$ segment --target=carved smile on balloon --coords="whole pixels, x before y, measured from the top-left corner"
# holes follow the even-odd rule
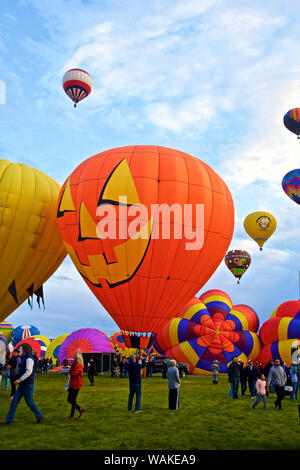
[[[83,278],[96,287],[102,287],[104,280],[112,288],[129,281],[136,273],[142,264],[147,252],[151,238],[154,217],[152,217],[130,237],[120,243],[116,239],[113,244],[109,239],[103,239],[96,222],[89,211],[83,198],[80,203],[78,214],[79,221],[78,250],[65,241],[66,248],[72,260]],[[97,208],[113,206],[116,215],[122,206],[140,206],[141,204],[131,172],[126,159],[122,159],[113,170],[105,182],[97,202]],[[77,212],[71,194],[70,179],[68,179],[58,207],[57,218],[61,217],[67,212]],[[79,252],[81,246],[87,242],[91,243],[95,240],[94,254],[85,254],[85,262]],[[119,203],[126,196],[126,204]]]

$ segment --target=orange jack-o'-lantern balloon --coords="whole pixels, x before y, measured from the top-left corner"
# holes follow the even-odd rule
[[[63,185],[58,202],[58,225],[67,250],[77,269],[93,293],[123,331],[132,333],[130,345],[146,347],[145,342],[132,341],[144,333],[153,333],[158,331],[166,321],[175,316],[190,298],[197,293],[212,275],[222,260],[231,241],[234,224],[234,209],[231,195],[223,180],[204,162],[183,152],[167,148],[154,146],[129,146],[102,152],[86,160],[76,168]]]

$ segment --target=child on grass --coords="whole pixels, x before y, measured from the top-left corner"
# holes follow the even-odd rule
[[[266,403],[267,405],[266,396],[266,384],[267,384],[265,376],[262,374],[258,380],[256,381],[256,385],[257,397],[255,401],[254,401],[251,406],[253,410],[254,409],[258,403],[263,399],[264,409],[266,409]]]

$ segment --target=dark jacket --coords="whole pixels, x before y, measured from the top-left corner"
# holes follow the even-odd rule
[[[34,359],[32,355],[30,354],[26,354],[21,356],[21,359],[19,367],[19,373],[18,375],[20,379],[22,376],[26,371],[26,363],[29,358],[34,362]],[[35,369],[33,365],[33,369],[32,372],[29,377],[28,377],[23,381],[19,384],[23,386],[28,385],[34,383],[35,375]]]
[[[259,376],[259,372],[257,367],[253,365],[252,368],[248,365],[245,370],[246,370],[246,375],[249,380],[257,380]]]
[[[227,369],[228,376],[229,380],[229,382],[235,378],[240,378],[240,367],[238,363],[232,362],[228,368]]]
[[[130,384],[137,384],[141,383],[142,376],[141,375],[141,371],[145,366],[146,365],[145,360],[142,360],[140,364],[140,362],[130,362],[128,365],[128,372],[129,380]]]

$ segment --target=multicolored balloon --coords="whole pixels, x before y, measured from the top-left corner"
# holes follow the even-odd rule
[[[179,315],[171,320],[158,332],[154,341],[154,348],[160,352],[179,361],[188,363],[192,374],[199,374],[204,375],[211,374],[211,367],[214,360],[218,360],[220,364],[220,373],[226,374],[228,365],[235,356],[245,363],[249,357],[254,361],[260,352],[260,342],[257,333],[259,326],[259,320],[257,314],[251,307],[244,305],[233,306],[230,297],[224,292],[220,290],[209,290],[198,298],[194,297],[186,306]]]
[[[248,215],[244,220],[244,226],[245,230],[250,237],[258,244],[261,251],[264,244],[270,237],[274,232],[277,226],[277,222],[274,216],[268,212],[264,211],[257,211]]]
[[[0,208],[1,224],[0,247],[0,321],[3,320],[27,299],[32,306],[33,294],[36,294],[38,302],[43,301],[43,285],[61,264],[66,254],[56,223],[56,206],[60,187],[58,183],[41,171],[23,164],[15,164],[7,160],[0,160]]]
[[[14,329],[13,325],[10,323],[5,321],[1,321],[3,322],[0,322],[0,334],[6,338],[8,342],[10,342],[12,333]]]
[[[300,204],[300,169],[296,169],[287,173],[283,178],[282,182],[282,186],[284,191],[290,199],[291,199],[298,204]]]
[[[300,138],[300,108],[294,108],[290,110],[284,115],[283,121],[286,128],[293,133],[296,134],[298,139]]]
[[[45,358],[45,356],[47,348],[47,344],[42,340],[38,338],[30,337],[23,339],[16,344],[13,349],[13,351],[23,347],[22,346],[24,343],[28,344],[32,347],[32,351],[36,351],[36,354],[38,358]]]
[[[82,100],[86,98],[91,92],[93,84],[91,75],[85,71],[81,69],[70,69],[64,74],[62,82],[63,86],[65,92],[74,103],[74,107],[76,107],[77,103]]]
[[[46,356],[50,359],[51,357],[54,363],[58,358],[58,355],[60,347],[63,342],[69,335],[70,334],[64,334],[59,336],[52,341],[50,343],[47,348]]]
[[[96,329],[88,328],[84,328],[75,331],[68,335],[68,336],[62,343],[58,353],[58,357],[61,363],[66,359],[69,361],[73,359],[75,352],[88,353],[109,353],[114,352],[108,337],[102,332]]]
[[[36,335],[40,335],[40,331],[36,326],[32,325],[24,324],[26,325],[21,325],[15,328],[12,333],[11,337],[11,341],[13,345],[14,346],[22,340],[30,337]]]
[[[296,300],[285,302],[279,305],[273,312],[270,319],[263,323],[260,329],[259,335],[263,346],[260,355],[259,360],[264,365],[270,361],[278,358],[289,368],[294,359],[300,357],[300,351],[299,347],[300,341],[300,301]]]
[[[223,180],[204,162],[183,152],[167,148],[150,146],[130,146],[109,150],[91,157],[78,166],[64,183],[58,202],[57,219],[61,235],[71,259],[89,288],[122,330],[127,347],[149,347],[151,343],[151,334],[158,331],[208,280],[221,262],[231,241],[234,224],[234,208],[231,195]],[[163,213],[170,218],[162,222]]]
[[[224,260],[227,267],[231,272],[238,280],[237,283],[239,284],[241,278],[251,264],[251,258],[250,254],[246,251],[242,250],[230,250],[226,255]]]

